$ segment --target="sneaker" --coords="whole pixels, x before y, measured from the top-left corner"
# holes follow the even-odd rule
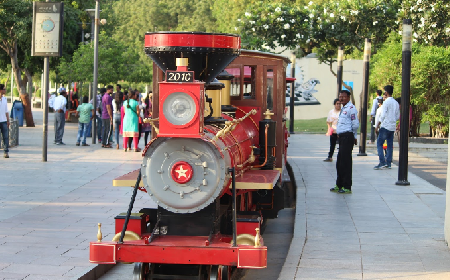
[[[76,143],[76,146],[80,146],[80,143]]]
[[[349,189],[343,188],[339,190],[338,193],[350,194],[353,192]]]
[[[67,145],[63,142],[59,142],[57,143],[55,144],[57,145]]]
[[[334,160],[331,158],[326,158],[326,159],[322,161],[326,162],[331,162]]]
[[[340,189],[337,185],[329,190],[332,192],[338,192]]]
[[[372,169],[376,170],[385,169],[387,165],[379,164]]]
[[[386,163],[385,168],[390,169],[392,168],[391,165],[392,164],[387,164]]]
[[[4,158],[9,158],[9,155],[6,151],[4,154]]]

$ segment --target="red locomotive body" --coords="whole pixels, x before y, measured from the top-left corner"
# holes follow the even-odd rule
[[[240,37],[235,35],[182,32],[157,32],[146,34],[145,41],[146,52],[160,68],[154,67],[153,115],[156,119],[144,120],[153,124],[153,139],[143,151],[143,161],[141,169],[115,180],[114,186],[131,186],[130,179],[138,177],[128,213],[116,217],[116,235],[111,242],[98,241],[90,243],[90,262],[97,263],[135,262],[135,279],[188,279],[194,275],[198,279],[229,279],[231,272],[234,268],[265,268],[267,264],[267,249],[260,234],[261,226],[265,219],[276,217],[279,210],[292,203],[295,197],[291,184],[283,184],[282,174],[286,166],[286,154],[287,136],[284,116],[285,100],[285,72],[288,61],[285,57],[260,52],[240,51]],[[130,214],[137,189],[147,192],[158,205],[157,209],[141,209],[138,213]]]

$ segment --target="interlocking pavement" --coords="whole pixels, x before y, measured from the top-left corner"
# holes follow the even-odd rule
[[[411,173],[407,174],[410,186],[395,186],[398,176],[398,166],[383,170],[372,170],[378,163],[378,157],[370,153],[366,156],[357,156],[358,146],[353,149],[353,194],[343,194],[333,193],[328,190],[334,186],[336,177],[335,162],[322,162],[326,157],[328,149],[328,137],[321,135],[292,135],[289,141],[289,158],[296,176],[297,196],[296,219],[291,247],[279,278],[281,280],[290,279],[450,279],[450,250],[444,239],[444,219],[446,195],[444,191]]]
[[[138,168],[141,162],[141,153],[127,152],[121,150],[101,148],[101,144],[91,145],[92,138],[88,138],[89,147],[75,146],[77,130],[77,123],[66,123],[63,141],[66,145],[54,145],[53,114],[49,113],[48,162],[42,162],[42,146],[43,140],[42,111],[34,108],[33,112],[36,124],[35,128],[20,127],[20,146],[10,149],[10,159],[0,158],[0,279],[77,279],[97,267],[89,262],[89,241],[96,241],[97,231],[97,223],[102,223],[103,240],[111,240],[114,232],[114,216],[127,210],[133,188],[112,187],[112,179]],[[139,192],[134,210],[154,205],[146,194]]]

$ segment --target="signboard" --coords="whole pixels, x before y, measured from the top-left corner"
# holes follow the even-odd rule
[[[33,56],[61,56],[62,54],[63,17],[63,3],[59,2],[33,2],[33,28],[31,54]]]

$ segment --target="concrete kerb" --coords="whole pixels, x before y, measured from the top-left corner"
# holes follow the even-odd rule
[[[73,278],[73,280],[94,280],[99,278],[104,275],[116,265],[114,264],[99,264],[89,268],[84,272],[80,273],[81,274]]]
[[[288,280],[295,279],[299,263],[301,258],[301,253],[299,256],[299,252],[302,252],[306,242],[307,234],[306,205],[306,186],[301,175],[301,171],[297,165],[294,161],[288,161],[291,165],[293,172],[295,176],[295,185],[297,189],[296,196],[296,205],[294,225],[294,231],[289,250],[280,274],[277,280]]]

